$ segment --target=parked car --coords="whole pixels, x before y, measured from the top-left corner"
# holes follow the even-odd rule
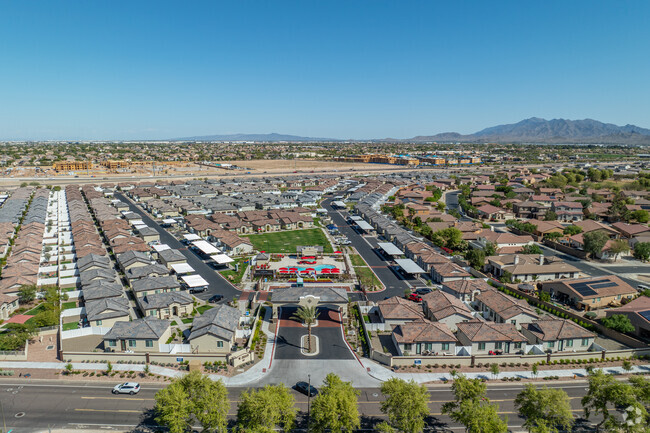
[[[209,298],[208,301],[210,303],[217,303],[223,299],[224,297],[223,295],[217,294]]]
[[[417,302],[422,302],[422,299],[420,295],[416,293],[411,293],[408,297],[408,299]]]
[[[135,382],[125,382],[125,383],[117,385],[113,388],[112,393],[115,394],[127,394],[134,395],[140,391],[140,387],[139,383]]]
[[[432,289],[430,288],[422,287],[424,288],[419,288],[414,292],[417,293],[419,295],[424,295],[432,292]]]
[[[195,293],[199,293],[203,292],[207,290],[207,287],[203,286],[199,287],[197,287],[191,288],[189,289],[189,293],[193,294]]]
[[[313,386],[309,385],[307,382],[301,381],[296,383],[295,388],[298,392],[302,392],[301,393],[310,397],[314,397],[318,394],[318,390]]]

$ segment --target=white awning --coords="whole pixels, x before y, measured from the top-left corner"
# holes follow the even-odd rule
[[[377,245],[389,255],[394,256],[404,255],[404,253],[397,247],[392,243],[388,242],[381,242]]]
[[[163,251],[164,250],[171,249],[171,247],[169,245],[165,244],[155,244],[157,245],[153,245],[153,249],[157,252]]]
[[[183,235],[186,240],[189,241],[194,241],[203,239],[199,236],[195,234],[191,233],[192,234],[185,234]]]
[[[358,220],[360,221],[356,221],[356,223],[360,229],[366,231],[370,231],[374,230],[374,227],[370,224],[364,220]]]
[[[140,230],[144,228],[147,228],[148,226],[144,224],[134,224],[134,228],[137,230]]]
[[[340,208],[346,208],[346,204],[342,201],[338,200],[337,201],[333,201],[332,204],[333,205]]]
[[[416,264],[413,260],[409,259],[396,259],[395,262],[407,273],[411,274],[415,274],[426,273],[423,269]]]
[[[210,257],[214,261],[219,264],[224,264],[233,262],[234,260],[227,255],[225,254],[217,254],[219,255],[214,255]]]
[[[186,285],[191,288],[208,286],[209,285],[207,281],[203,279],[200,275],[186,275],[181,277],[181,278]]]
[[[142,225],[146,226],[146,224],[142,221],[144,220],[133,220],[129,222],[134,226],[138,226]]]
[[[170,265],[177,275],[178,274],[188,274],[196,271],[188,264],[186,263],[181,263],[179,264],[172,264]]]
[[[161,221],[165,224],[174,224],[178,222],[174,219],[170,218],[166,218]]]
[[[350,216],[350,219],[356,222],[357,221],[363,220],[362,219],[362,217],[357,215],[353,215],[355,216]]]
[[[192,242],[193,246],[194,246],[203,252],[204,254],[209,255],[217,254],[221,252],[220,250],[208,242],[204,240],[199,240]]]

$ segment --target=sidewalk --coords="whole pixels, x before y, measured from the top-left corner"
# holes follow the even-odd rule
[[[367,370],[369,375],[381,381],[385,381],[394,377],[406,380],[412,380],[418,383],[423,383],[449,380],[453,379],[450,373],[402,373],[394,372],[387,368],[377,363],[366,358],[362,358],[361,362]],[[524,379],[542,379],[546,377],[556,376],[561,378],[586,377],[588,372],[583,368],[577,368],[575,369],[551,370],[539,370],[535,377],[530,370],[524,371],[513,371],[501,372],[495,376],[491,372],[463,373],[464,376],[471,379],[476,378],[489,380],[494,379],[498,380],[502,378],[518,377]],[[617,375],[631,373],[650,373],[650,364],[638,366],[633,366],[631,370],[627,372],[621,367],[611,367],[602,369],[606,372]]]

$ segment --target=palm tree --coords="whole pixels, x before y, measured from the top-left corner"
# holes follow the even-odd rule
[[[293,315],[292,317],[299,320],[308,327],[308,351],[311,352],[311,329],[312,325],[316,322],[317,314],[316,306],[300,306]]]

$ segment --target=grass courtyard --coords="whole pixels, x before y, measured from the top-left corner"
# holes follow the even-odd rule
[[[327,238],[321,229],[316,228],[314,229],[308,229],[267,233],[251,235],[247,237],[258,251],[265,251],[271,253],[275,253],[296,254],[296,246],[323,246],[323,253],[333,253],[333,249]]]

